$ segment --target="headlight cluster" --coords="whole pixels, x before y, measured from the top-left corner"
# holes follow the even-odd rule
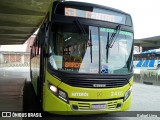
[[[67,103],[68,103],[68,97],[67,93],[53,85],[49,83],[48,84],[49,90],[55,95],[62,100]]]
[[[124,97],[124,101],[127,100],[127,99],[130,95],[132,91],[132,85],[129,90],[127,90]]]

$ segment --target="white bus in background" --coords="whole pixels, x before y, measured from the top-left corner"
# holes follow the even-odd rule
[[[158,69],[160,66],[160,49],[152,49],[154,50],[150,50],[142,52],[139,54],[134,54],[134,62],[133,62],[135,70],[136,69],[153,69],[151,70],[156,69]]]

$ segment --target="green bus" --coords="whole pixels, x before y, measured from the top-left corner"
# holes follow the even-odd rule
[[[122,11],[104,6],[94,4],[79,2],[68,1],[62,2],[58,1],[54,1],[50,6],[45,18],[40,26],[39,31],[35,39],[31,48],[30,71],[33,87],[44,111],[51,113],[62,114],[97,114],[120,111],[125,111],[130,107],[132,96],[133,72],[133,27],[132,20],[130,15]]]

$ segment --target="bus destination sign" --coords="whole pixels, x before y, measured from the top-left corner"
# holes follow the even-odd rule
[[[118,13],[113,12],[105,10],[97,9],[96,8],[92,11],[89,11],[77,9],[73,8],[65,7],[65,16],[81,17],[84,18],[93,19],[105,21],[117,23],[125,24],[125,15]],[[97,11],[103,11],[105,12],[101,12],[101,13]]]

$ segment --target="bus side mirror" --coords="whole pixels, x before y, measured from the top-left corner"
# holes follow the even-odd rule
[[[40,45],[43,45],[45,40],[45,31],[43,27],[40,31],[39,37],[40,43]]]
[[[40,28],[39,34],[40,32],[39,37],[40,41],[40,45],[44,45],[44,44],[46,40],[46,32],[48,31],[50,24],[50,22],[47,23],[46,24],[45,22],[44,27]]]

